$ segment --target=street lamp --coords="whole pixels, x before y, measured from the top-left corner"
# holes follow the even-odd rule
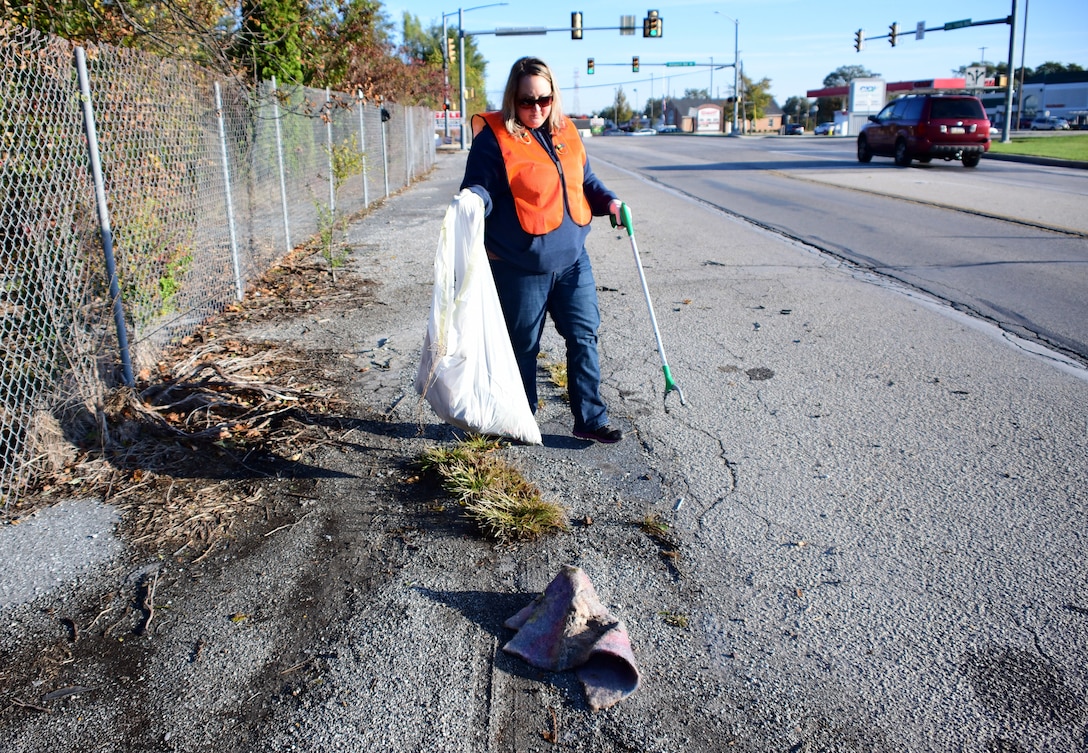
[[[508,2],[499,2],[467,8],[459,8],[456,12],[458,19],[459,108],[462,120],[460,131],[460,147],[462,151],[466,149],[466,129],[465,96],[466,92],[465,77],[463,14],[470,11],[491,7],[506,6]],[[446,28],[446,18],[455,14],[453,11],[443,14],[443,44],[445,44]],[[446,85],[448,89],[448,78]]]
[[[715,11],[716,14],[721,15],[734,23],[735,27],[734,62],[733,61],[734,75],[734,95],[732,129],[732,134],[736,135],[738,123],[739,78],[738,72],[739,58],[739,21],[719,11]]]

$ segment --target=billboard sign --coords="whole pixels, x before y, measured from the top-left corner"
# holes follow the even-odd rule
[[[859,78],[851,81],[849,87],[849,113],[877,113],[884,107],[886,94],[885,81],[879,78]]]

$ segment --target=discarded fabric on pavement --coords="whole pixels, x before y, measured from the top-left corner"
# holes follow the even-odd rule
[[[625,625],[602,605],[589,578],[581,568],[566,564],[542,594],[503,624],[517,631],[516,635],[503,647],[504,651],[519,657],[535,667],[552,671],[564,671],[572,668],[584,687],[588,703],[594,711],[609,708],[637,690],[640,678]]]

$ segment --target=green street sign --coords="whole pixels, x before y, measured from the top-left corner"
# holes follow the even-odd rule
[[[667,67],[688,66],[694,66],[696,62],[690,61],[688,62],[668,62],[665,64]]]
[[[943,27],[944,31],[968,27],[972,25],[971,19],[965,19],[952,22],[946,22]]]

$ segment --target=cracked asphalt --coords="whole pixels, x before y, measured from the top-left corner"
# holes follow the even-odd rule
[[[664,381],[627,236],[598,219],[588,245],[600,289],[603,392],[627,438],[616,446],[589,445],[570,436],[570,414],[553,389],[538,417],[545,445],[503,450],[531,481],[571,510],[569,531],[535,542],[500,547],[484,539],[413,477],[411,462],[427,447],[455,437],[410,390],[426,321],[438,228],[463,171],[464,155],[443,153],[433,174],[372,211],[348,230],[353,274],[379,282],[370,298],[240,330],[236,336],[280,340],[313,353],[356,411],[330,422],[336,441],[304,458],[305,472],[269,491],[274,514],[204,561],[140,555],[113,535],[114,517],[95,511],[93,531],[39,516],[38,539],[0,529],[5,564],[43,575],[0,608],[8,627],[0,644],[6,704],[0,719],[0,749],[14,751],[382,750],[387,751],[1082,751],[1088,749],[1088,547],[1088,380],[949,308],[598,164],[595,171],[633,208],[639,246],[671,370],[689,405],[663,394]],[[572,675],[537,671],[500,651],[511,634],[501,623],[541,591],[565,562],[584,568],[605,605],[627,624],[644,682],[632,696],[606,712],[590,712]],[[102,543],[80,568],[53,568],[36,547],[56,547],[66,536]],[[156,573],[161,614],[148,632],[128,603],[151,571]],[[646,535],[636,523],[651,514],[671,525],[666,543]],[[561,345],[550,330],[543,345],[550,359],[561,359]]]

